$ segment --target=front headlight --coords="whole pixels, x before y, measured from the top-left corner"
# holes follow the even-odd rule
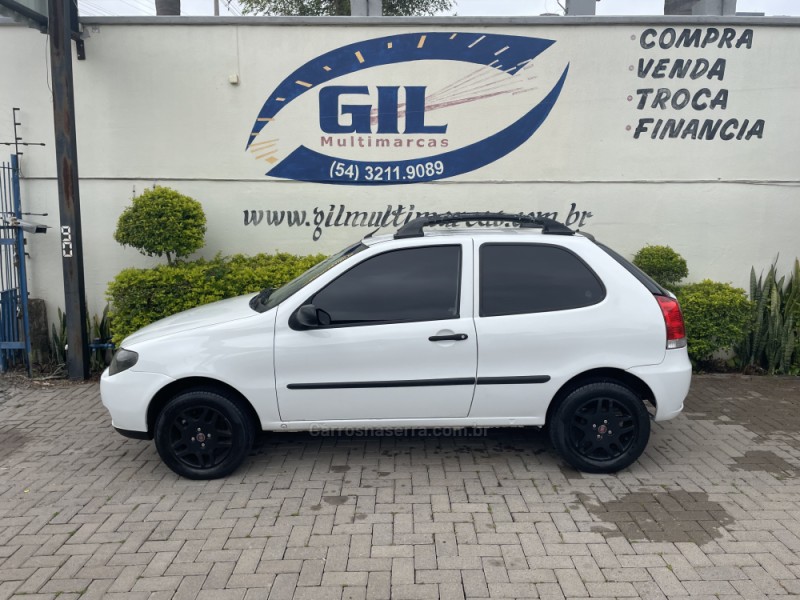
[[[138,353],[122,348],[120,348],[114,355],[109,368],[109,375],[114,375],[124,371],[134,366],[138,360]]]

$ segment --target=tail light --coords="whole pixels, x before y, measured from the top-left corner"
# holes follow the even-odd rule
[[[666,327],[667,337],[666,345],[667,349],[681,348],[686,346],[687,342],[683,317],[679,304],[675,299],[665,296],[656,296],[663,315]]]

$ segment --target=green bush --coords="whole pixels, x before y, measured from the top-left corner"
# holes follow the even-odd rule
[[[110,318],[114,344],[119,345],[123,338],[142,327],[169,315],[201,305],[227,298],[259,291],[267,287],[276,288],[291,280],[325,258],[324,255],[297,256],[286,253],[278,253],[273,255],[260,254],[251,257],[238,255],[164,265],[149,269],[126,269],[120,272],[108,286],[107,297],[111,304]]]
[[[671,290],[677,289],[679,282],[689,275],[686,260],[669,246],[648,245],[638,251],[634,257],[633,263],[662,286]]]
[[[729,350],[742,339],[747,332],[750,320],[751,304],[744,291],[729,284],[705,280],[699,283],[688,284],[680,288],[677,293],[684,317],[687,332],[689,357],[696,363],[709,360],[715,352]]]
[[[166,187],[157,186],[146,190],[139,196],[134,198],[131,206],[125,209],[119,218],[114,236],[115,240],[124,246],[131,246],[148,256],[166,256],[169,264],[173,263],[174,259],[188,256],[203,246],[206,227],[206,218],[200,202]]]
[[[788,280],[783,276],[778,278],[776,264],[772,265],[765,277],[761,275],[756,279],[755,270],[751,267],[750,282],[750,297],[752,301],[752,310],[749,332],[743,338],[736,348],[739,365],[745,370],[762,370],[772,374],[797,374],[800,370],[800,260],[795,259],[793,271]]]
[[[67,359],[67,329],[66,314],[58,307],[58,327],[55,323],[51,324],[50,351],[51,359],[59,368],[65,366]],[[90,342],[108,343],[111,339],[108,317],[109,306],[106,305],[101,316],[87,314],[86,323],[86,329]],[[90,374],[100,374],[110,362],[111,354],[111,349],[89,349]]]

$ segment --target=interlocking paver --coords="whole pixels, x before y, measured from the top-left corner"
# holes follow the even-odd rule
[[[389,600],[390,596],[391,582],[391,574],[388,572],[370,572],[368,578],[368,582],[366,596],[368,600]]]
[[[0,379],[0,582],[0,598],[221,598],[375,600],[431,598],[783,598],[800,596],[800,379],[729,376],[696,376],[684,415],[670,422],[654,424],[649,446],[639,463],[616,475],[584,475],[565,466],[553,453],[543,434],[531,429],[494,430],[443,437],[415,435],[316,436],[302,433],[266,435],[242,470],[221,481],[181,481],[160,462],[151,443],[127,440],[112,431],[94,383],[35,385],[13,378]]]

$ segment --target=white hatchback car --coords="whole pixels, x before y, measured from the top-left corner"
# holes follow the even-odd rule
[[[682,409],[692,377],[681,312],[674,297],[614,251],[554,220],[497,213],[463,213],[412,220],[393,235],[370,237],[326,259],[283,287],[195,308],[151,324],[125,339],[101,381],[102,399],[121,435],[154,440],[160,456],[173,471],[188,478],[209,479],[231,474],[247,457],[257,432],[354,428],[548,426],[555,449],[575,468],[589,472],[612,472],[627,467],[641,455],[649,438],[651,420],[673,419]],[[424,232],[422,227],[458,223],[507,226],[483,228],[455,227]]]

